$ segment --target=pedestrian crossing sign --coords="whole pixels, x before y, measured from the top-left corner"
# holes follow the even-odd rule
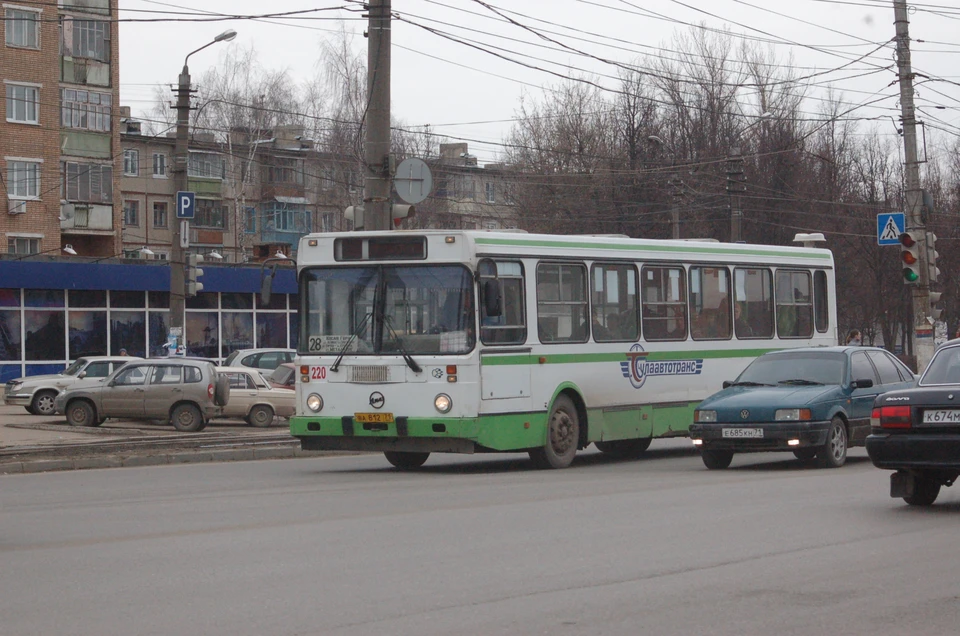
[[[905,217],[904,213],[882,213],[877,215],[877,239],[878,245],[899,245],[899,235],[905,231]]]

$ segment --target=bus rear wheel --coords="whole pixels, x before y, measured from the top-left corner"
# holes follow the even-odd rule
[[[402,470],[411,470],[421,467],[426,461],[431,453],[427,452],[408,452],[384,451],[384,454],[389,463],[395,467]]]
[[[597,447],[603,454],[618,458],[637,458],[650,447],[652,438],[641,438],[643,439],[620,440],[604,442],[594,442]]]
[[[572,400],[564,395],[559,395],[555,401],[549,415],[547,423],[547,437],[545,445],[541,448],[530,450],[529,455],[534,464],[538,468],[567,468],[572,462],[578,449],[580,425],[577,410]]]

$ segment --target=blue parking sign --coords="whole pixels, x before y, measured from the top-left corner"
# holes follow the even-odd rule
[[[178,191],[176,195],[176,217],[180,219],[193,219],[195,215],[195,193],[187,191]]]
[[[904,213],[882,213],[877,215],[877,241],[878,245],[899,245],[899,237],[905,230],[905,217]]]

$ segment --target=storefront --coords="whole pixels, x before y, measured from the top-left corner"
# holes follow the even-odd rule
[[[169,265],[162,262],[87,263],[71,261],[38,262],[0,261],[0,382],[25,375],[60,372],[73,360],[83,355],[118,354],[124,348],[132,356],[165,356],[169,321]],[[203,264],[204,291],[194,298],[187,298],[185,324],[187,355],[222,359],[235,349],[262,347],[296,347],[298,342],[298,301],[294,269],[286,267],[277,273],[269,305],[259,303],[260,267]]]

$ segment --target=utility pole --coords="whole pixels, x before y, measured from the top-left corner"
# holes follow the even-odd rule
[[[185,265],[184,250],[181,243],[181,219],[177,218],[176,207],[167,214],[171,235],[169,322],[171,332],[178,335],[178,344],[185,344],[184,321],[185,297]],[[174,154],[175,190],[180,191],[188,191],[188,162],[189,126],[191,87],[191,78],[186,63],[179,76],[176,105],[177,115],[177,123]]]
[[[915,114],[912,66],[910,56],[907,7],[906,0],[893,0],[897,43],[897,62],[899,73],[900,96],[905,162],[905,182],[906,222],[907,230],[915,236],[918,244],[919,268],[919,279],[911,290],[911,314],[913,318],[913,350],[916,357],[918,370],[922,372],[934,354],[933,326],[932,320],[928,320],[930,301],[928,258],[922,210],[923,198],[920,183]]]
[[[682,190],[683,182],[675,172],[670,180],[672,191],[671,223],[672,227],[672,238],[677,241],[681,236],[680,227],[680,209],[682,197]]]
[[[733,147],[727,161],[727,180],[726,189],[730,199],[730,239],[732,243],[742,242],[742,212],[740,195],[745,192],[743,162],[740,147]]]
[[[368,104],[365,116],[364,162],[366,167],[364,201],[364,230],[383,230],[392,229],[391,206],[390,202],[392,173],[394,169],[391,153],[390,108],[391,0],[368,0],[368,63],[367,67],[368,87]]]

